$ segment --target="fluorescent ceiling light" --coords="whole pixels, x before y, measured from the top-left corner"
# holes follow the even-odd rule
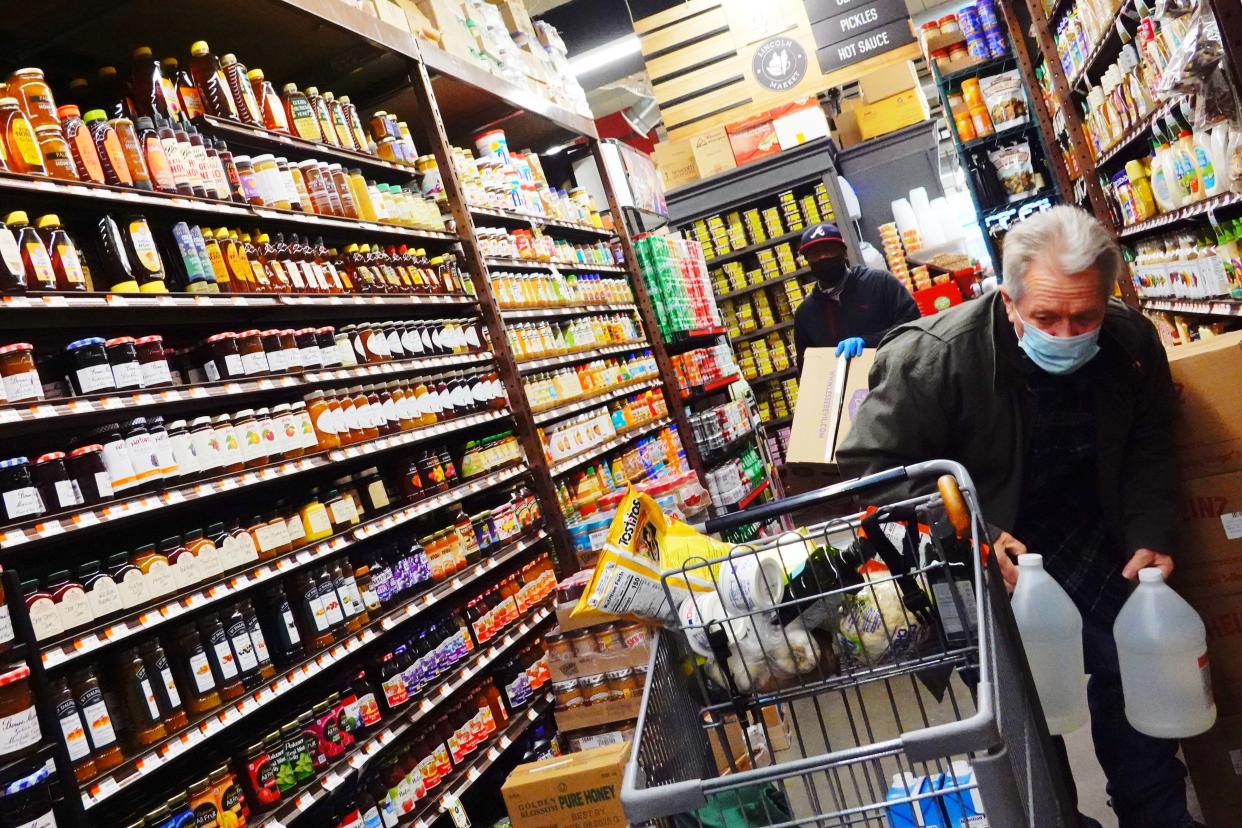
[[[608,65],[640,52],[640,43],[636,34],[627,35],[576,56],[569,60],[569,68],[577,78]]]

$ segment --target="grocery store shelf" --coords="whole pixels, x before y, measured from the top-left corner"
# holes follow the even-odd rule
[[[1157,119],[1164,118],[1172,109],[1180,104],[1180,98],[1158,107],[1124,133],[1118,141],[1111,147],[1101,152],[1095,161],[1096,168],[1106,165],[1128,148],[1140,143],[1142,139],[1149,135],[1152,125]]]
[[[738,510],[744,509],[752,503],[765,491],[770,487],[771,483],[770,479],[766,479],[740,500],[734,508]]]
[[[726,388],[736,382],[740,380],[740,375],[736,373],[732,375],[700,386],[682,390],[681,396],[684,401],[694,400]]]
[[[743,333],[731,339],[736,342],[759,338],[771,333],[783,330],[792,327],[794,323],[794,319],[789,320],[758,329],[747,333]]]
[[[982,210],[980,216],[985,219],[1008,212],[1020,210],[1042,199],[1055,200],[1060,196],[1054,186],[1031,194],[995,207]]]
[[[793,415],[789,415],[761,422],[765,429],[777,429],[785,425],[792,423],[793,419]]]
[[[232,703],[203,717],[158,743],[140,756],[127,760],[119,766],[86,784],[82,797],[83,807],[89,810],[129,787],[155,769],[170,762],[214,737],[222,731],[298,688],[309,679],[326,672],[336,663],[450,596],[497,567],[495,563],[485,560],[427,591],[406,600],[393,609],[372,620],[362,630],[339,641],[317,654],[290,667],[281,675]]]
[[[446,699],[465,687],[532,632],[552,617],[551,608],[539,605],[517,627],[483,650],[476,651],[466,664],[454,669],[452,673],[437,683],[424,689],[417,704],[412,703],[397,716],[381,722],[379,732],[365,738],[333,764],[323,770],[317,779],[258,824],[267,828],[283,828],[295,822],[313,805],[326,799],[354,773],[361,773],[374,756],[391,743],[399,739],[435,712]]]
[[[0,296],[0,309],[48,313],[49,321],[63,321],[60,315],[66,311],[92,311],[122,309],[180,312],[189,309],[203,310],[214,309],[232,313],[281,309],[374,308],[433,308],[477,307],[477,299],[463,294],[336,295],[294,294],[201,294],[179,293],[157,294],[77,293],[57,293],[53,294]]]
[[[605,238],[610,238],[617,235],[611,231],[591,225],[509,210],[476,206],[470,206],[469,211],[474,216],[495,219],[523,225],[535,225],[570,232],[575,232]]]
[[[1089,74],[1097,61],[1109,45],[1118,39],[1117,24],[1117,19],[1128,4],[1127,2],[1120,2],[1116,11],[1112,13],[1107,23],[1101,30],[1098,40],[1088,49],[1085,59],[1073,78],[1067,78],[1071,89]]]
[[[710,267],[748,255],[756,252],[800,237],[804,230],[797,230],[784,233],[780,235],[736,249],[712,258],[706,258],[706,264]]]
[[[704,465],[708,467],[714,467],[729,459],[741,449],[746,446],[754,443],[758,435],[756,429],[752,428],[741,435],[728,442],[719,450],[709,455],[704,453],[703,460]]]
[[[1036,124],[1033,120],[1029,120],[1025,123],[961,143],[962,150],[972,149],[982,146],[986,146],[1003,142],[1024,134],[1036,128]]]
[[[487,750],[477,755],[471,763],[457,770],[447,783],[448,787],[435,801],[426,804],[408,828],[429,828],[448,812],[446,802],[459,800],[475,781],[495,763],[508,748],[519,740],[529,727],[550,709],[553,697],[551,693],[547,693],[530,707],[514,718],[501,736],[493,740]]]
[[[539,318],[551,318],[563,316],[577,316],[591,313],[636,312],[638,308],[632,303],[623,303],[614,305],[600,304],[590,304],[571,306],[544,308],[525,308],[503,309],[499,312],[504,320],[517,320]]]
[[[1208,300],[1192,300],[1174,299],[1170,300],[1148,299],[1140,299],[1140,305],[1143,309],[1148,310],[1197,315],[1229,317],[1242,317],[1242,300],[1217,298]]]
[[[78,536],[93,527],[114,523],[187,503],[197,503],[259,484],[286,480],[291,476],[314,470],[333,467],[347,460],[373,456],[510,416],[510,411],[486,412],[378,438],[374,440],[267,465],[241,473],[212,478],[149,494],[65,513],[53,518],[44,517],[6,527],[0,533],[0,550],[7,551],[54,538],[63,543],[66,535]]]
[[[508,268],[531,269],[548,271],[552,270],[596,273],[627,273],[626,267],[611,265],[567,263],[561,262],[542,262],[527,260],[496,257],[485,257],[485,263],[490,268]]]
[[[1118,239],[1133,238],[1179,225],[1184,222],[1196,219],[1216,210],[1236,207],[1242,203],[1242,195],[1231,193],[1225,193],[1218,196],[1200,201],[1196,203],[1154,218],[1124,226],[1118,232]]]
[[[617,448],[622,446],[635,439],[665,426],[671,422],[670,417],[664,416],[630,428],[607,441],[571,457],[551,465],[549,471],[551,476],[555,477],[602,456]]]
[[[196,124],[206,128],[211,135],[227,139],[229,144],[262,149],[276,153],[287,153],[299,160],[310,159],[341,162],[346,169],[353,168],[361,169],[369,175],[378,174],[397,179],[403,178],[407,181],[416,177],[415,167],[395,163],[367,154],[305,139],[228,119],[210,115],[203,115],[195,119]]]
[[[999,57],[980,62],[948,74],[939,76],[940,85],[950,85],[964,78],[976,77],[984,73],[989,73],[1001,69],[1005,64],[1016,60],[1011,52]]]
[[[793,376],[797,376],[798,372],[798,367],[792,366],[783,370],[769,373],[752,379],[748,377],[748,381],[753,383],[773,381]]]
[[[785,282],[811,273],[811,267],[805,267],[765,280],[761,282],[724,293],[717,294],[717,299],[722,301],[763,289],[783,284]]]
[[[661,381],[657,378],[645,377],[622,384],[610,386],[600,392],[564,402],[548,408],[534,411],[534,420],[536,424],[542,424],[610,401],[614,399],[659,386]]]
[[[152,410],[170,410],[207,400],[234,399],[293,389],[309,388],[339,381],[360,380],[371,382],[384,378],[492,362],[493,355],[487,351],[481,353],[429,357],[337,368],[316,369],[266,377],[156,389],[11,404],[0,406],[0,431],[13,431],[8,425],[56,420],[55,426],[76,425],[91,416],[119,416],[110,412],[139,406]]]
[[[632,351],[650,348],[650,344],[647,340],[643,339],[624,343],[596,348],[565,354],[519,361],[517,365],[520,372],[525,373],[545,368],[565,366],[600,357]]]
[[[666,350],[670,353],[679,353],[700,345],[704,340],[713,339],[724,335],[727,330],[723,327],[696,329],[675,333],[670,341],[667,337],[665,342]]]
[[[226,201],[104,185],[65,182],[58,179],[5,172],[0,178],[0,194],[10,197],[50,197],[62,206],[75,201],[102,209],[137,208],[168,211],[182,216],[191,215],[213,222],[224,220],[231,222],[261,220],[310,230],[378,234],[407,241],[454,242],[459,239],[456,234],[438,230],[422,230],[395,225],[256,206]]]

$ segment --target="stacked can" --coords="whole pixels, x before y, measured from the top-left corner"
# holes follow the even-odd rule
[[[977,7],[973,5],[968,5],[958,9],[957,16],[960,29],[966,38],[968,53],[975,59],[980,61],[987,60],[991,57],[984,34]]]
[[[999,58],[1008,53],[1007,40],[1003,34],[1001,22],[998,17],[994,0],[978,0],[975,6],[989,58]]]
[[[750,431],[753,427],[747,412],[747,404],[743,401],[734,401],[711,409],[691,415],[689,419],[694,438],[703,455],[709,457],[720,452],[726,445]]]

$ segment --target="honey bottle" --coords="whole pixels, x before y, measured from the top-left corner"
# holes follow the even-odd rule
[[[147,46],[140,46],[132,52],[131,63],[130,95],[137,116],[175,118],[180,115],[181,109],[176,93],[174,82],[165,76],[160,64],[154,60],[151,48]]]
[[[134,181],[131,175],[121,141],[112,125],[108,122],[106,112],[102,109],[94,109],[87,112],[84,117],[85,122],[90,131],[103,168],[105,183],[115,186],[133,186]]]
[[[95,87],[93,91],[94,107],[105,110],[108,118],[122,117],[128,112],[133,111],[132,103],[129,98],[119,77],[116,67],[112,66],[103,66],[98,70]]]
[[[225,228],[221,227],[216,229],[214,236],[219,245],[228,269],[228,277],[227,288],[222,284],[220,289],[238,293],[254,292],[256,286],[241,244],[237,238]]]
[[[331,122],[339,145],[346,149],[355,149],[350,129],[340,103],[335,98],[332,92],[324,92],[322,98],[328,109]]]
[[[192,120],[205,114],[204,104],[198,88],[189,72],[180,68],[178,59],[174,57],[166,57],[161,62],[161,68],[164,78],[170,81],[175,88],[182,115],[186,120]]]
[[[360,152],[368,154],[374,154],[362,124],[356,108],[347,96],[341,96],[338,100],[352,136],[355,149]]]
[[[164,265],[145,217],[132,214],[119,224],[125,251],[133,267],[139,291],[145,293],[167,293]]]
[[[275,92],[272,83],[266,80],[262,69],[255,68],[246,73],[260,111],[263,125],[268,129],[286,134],[290,132],[289,124],[283,103]]]
[[[81,118],[79,107],[73,104],[67,104],[58,108],[64,134],[69,146],[79,177],[83,181],[99,184],[105,183],[105,176],[101,160],[92,133]]]
[[[169,173],[174,183],[175,191],[183,195],[194,195],[192,180],[188,168],[188,162],[185,153],[185,149],[177,139],[175,131],[170,122],[157,115],[154,126],[156,135],[164,152],[164,156],[169,167]],[[152,166],[149,160],[148,165]]]
[[[55,273],[46,246],[34,228],[30,226],[27,214],[23,211],[14,211],[5,216],[5,223],[15,235],[27,278],[27,288],[31,291],[53,291],[57,290]]]
[[[226,80],[228,90],[239,120],[245,123],[263,126],[262,114],[247,74],[247,68],[239,62],[234,54],[224,54],[220,61],[221,70]]]
[[[290,133],[305,140],[319,142],[324,140],[316,114],[307,95],[297,89],[296,84],[286,83],[282,89],[282,98]]]
[[[165,152],[163,143],[151,117],[142,116],[137,121],[137,136],[153,189],[163,192],[176,193],[178,189],[170,161]]]
[[[197,41],[191,45],[190,75],[199,93],[203,107],[207,114],[238,121],[239,115],[219,60],[212,52],[206,41]]]
[[[249,234],[242,234],[240,238],[248,268],[253,278],[253,292],[271,292],[272,286],[265,266],[261,257],[260,246]]]
[[[179,122],[172,122],[171,127],[175,139],[179,148],[179,154],[183,162],[187,180],[191,188],[191,194],[197,197],[204,198],[209,197],[206,185],[202,177],[200,165],[194,147],[184,126]]]
[[[149,191],[153,189],[151,178],[144,158],[142,146],[139,139],[138,132],[133,121],[127,117],[112,118],[108,123],[114,131],[120,143],[122,150],[132,181],[132,186],[138,189]]]
[[[341,146],[333,123],[330,109],[327,102],[319,93],[317,87],[307,87],[306,94],[308,102],[317,122],[323,142],[335,146]]]
[[[17,98],[11,97],[0,97],[0,132],[4,140],[4,160],[7,169],[17,173],[35,175],[46,175],[38,140],[31,123],[22,109]]]
[[[48,252],[55,277],[57,291],[87,291],[86,279],[76,247],[63,228],[57,215],[48,214],[37,218],[36,224]]]

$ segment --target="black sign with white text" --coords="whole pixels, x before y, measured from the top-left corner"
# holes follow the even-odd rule
[[[857,37],[870,30],[878,28],[897,20],[909,18],[905,0],[872,0],[870,2],[852,7],[831,17],[819,21],[811,20],[812,33],[818,49]]]
[[[915,37],[911,34],[909,19],[904,17],[886,25],[868,30],[842,41],[825,46],[819,44],[817,39],[817,58],[821,71],[825,74],[915,41]]]

